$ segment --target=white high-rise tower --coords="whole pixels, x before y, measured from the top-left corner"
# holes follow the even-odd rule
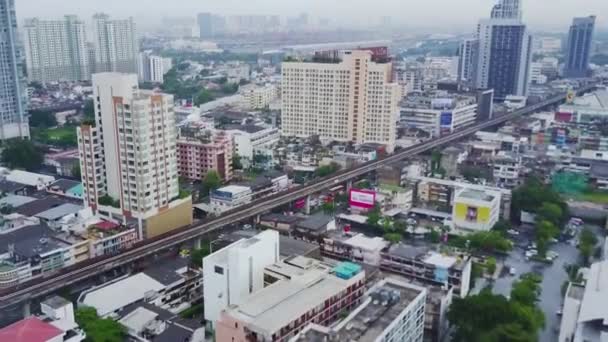
[[[135,24],[132,18],[121,20],[111,20],[109,16],[105,14],[97,14],[93,16],[94,30],[95,53],[96,59],[95,72],[113,72],[138,73],[138,62],[139,46],[137,41]]]

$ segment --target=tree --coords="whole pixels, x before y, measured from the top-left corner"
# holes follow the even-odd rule
[[[507,231],[511,229],[511,225],[510,222],[501,219],[493,226],[492,230],[502,232],[503,234],[507,232]]]
[[[213,95],[207,90],[205,89],[201,89],[197,94],[194,100],[194,104],[197,106],[213,101],[214,99]]]
[[[227,83],[222,86],[221,91],[225,94],[231,95],[236,93],[238,91],[239,87],[239,85],[234,83]]]
[[[334,202],[325,202],[324,204],[323,202],[322,208],[323,212],[328,215],[334,215],[336,211],[336,206]]]
[[[213,170],[209,170],[205,176],[202,181],[203,187],[205,190],[205,192],[210,192],[208,191],[214,190],[220,187],[222,183],[221,177],[220,176],[217,171]]]
[[[588,228],[585,228],[581,231],[578,248],[581,254],[581,256],[585,265],[588,265],[592,254],[596,244],[597,244],[598,240],[595,234]]]
[[[546,202],[541,205],[541,207],[538,211],[537,215],[537,219],[545,220],[550,222],[558,226],[562,218],[563,214],[561,207],[554,203]]]
[[[76,310],[75,317],[78,324],[86,333],[87,337],[86,341],[95,342],[121,342],[125,340],[126,336],[126,330],[121,324],[109,318],[102,319],[98,315],[96,309],[89,307],[84,307]]]
[[[382,217],[381,214],[381,210],[379,206],[375,205],[373,209],[368,212],[367,219],[367,224],[377,229],[380,225],[380,221]]]
[[[242,170],[243,168],[243,167],[240,156],[235,154],[232,159],[232,165],[233,169],[238,170]]]
[[[192,264],[199,268],[202,268],[202,262],[203,258],[210,254],[210,247],[208,243],[209,242],[203,241],[201,244],[201,248],[197,249],[193,249],[190,254]]]
[[[53,112],[46,110],[42,110],[39,109],[35,110],[30,110],[30,114],[29,121],[31,127],[53,127],[57,126],[57,121],[55,117]]]
[[[492,275],[495,273],[497,265],[497,261],[496,258],[492,257],[490,257],[486,260],[485,267],[486,265],[486,270],[488,274]]]
[[[541,286],[540,288],[541,281],[540,277],[534,274],[524,274],[520,280],[514,283],[511,292],[511,300],[517,302],[526,306],[535,306],[539,298],[541,291]]]
[[[567,218],[567,213],[568,207],[566,202],[561,197],[561,196],[550,187],[544,184],[539,178],[533,176],[528,178],[527,178],[523,185],[513,191],[512,202],[512,219],[519,221],[521,211],[537,213],[543,203],[552,203],[558,205],[562,211],[562,216],[560,219],[560,223],[564,222]]]
[[[402,237],[401,234],[397,233],[387,233],[384,235],[384,239],[391,243],[395,243],[394,244],[401,242]]]
[[[505,253],[511,250],[513,246],[511,241],[505,238],[501,232],[497,231],[490,231],[486,232],[480,232],[472,234],[467,237],[469,241],[469,247],[474,250],[492,253],[497,251]]]
[[[548,246],[549,241],[554,238],[559,234],[559,230],[552,222],[544,220],[545,221],[538,221],[535,227],[535,232],[536,240],[538,251],[540,256],[544,256],[547,252]]]
[[[11,169],[24,169],[30,171],[35,171],[42,167],[43,159],[43,154],[38,147],[36,147],[30,140],[13,139],[6,142],[1,154],[3,162]]]
[[[320,166],[316,171],[316,175],[319,177],[325,177],[330,175],[336,172],[341,168],[339,164],[333,162],[328,165]]]

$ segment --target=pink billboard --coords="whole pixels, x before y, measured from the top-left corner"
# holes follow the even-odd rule
[[[368,190],[351,189],[349,195],[349,203],[351,207],[362,209],[369,209],[373,208],[375,204],[376,194],[375,192]]]

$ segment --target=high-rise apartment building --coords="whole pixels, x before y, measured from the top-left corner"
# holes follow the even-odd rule
[[[27,119],[25,117],[26,99],[26,95],[23,71],[23,57],[21,47],[18,42],[17,27],[17,23],[14,0],[0,0],[0,140],[3,140],[18,137],[25,138],[29,137],[29,127]]]
[[[77,128],[85,203],[101,216],[106,215],[125,224],[132,224],[139,227],[140,238],[148,238],[191,223],[191,204],[189,197],[179,201],[178,175],[176,151],[176,130],[173,106],[173,96],[138,89],[137,74],[101,73],[93,75],[94,102],[96,111],[94,125],[85,124]]]
[[[396,134],[396,123],[399,111],[398,103],[401,97],[401,88],[392,78],[392,64],[372,62],[372,52],[355,50],[344,52],[342,61],[318,62],[283,62],[282,67],[282,134],[286,136],[308,137],[316,135],[325,140],[360,143],[377,143],[384,144],[390,153],[394,149]]]
[[[201,39],[212,39],[225,31],[226,23],[226,19],[221,16],[206,12],[207,13],[199,13],[197,16],[197,22],[199,29],[199,34]]]
[[[138,73],[138,58],[139,48],[136,35],[136,29],[135,24],[132,18],[120,20],[111,20],[109,16],[101,13],[93,16],[95,51],[96,61],[95,72],[111,72]]]
[[[86,80],[90,79],[89,62],[89,56],[87,50],[85,23],[72,15],[68,15],[62,20],[41,20],[37,18],[26,19],[23,29],[27,71],[29,81],[48,82],[65,80],[70,81]]]
[[[596,16],[588,16],[590,17],[574,18],[571,26],[569,32],[564,70],[563,74],[565,77],[574,78],[590,77],[589,63],[591,55],[592,40],[593,40]]]
[[[164,83],[164,75],[171,70],[172,66],[173,66],[172,59],[155,55],[153,55],[151,51],[144,51],[139,54],[139,60],[138,64],[139,70],[139,77],[140,81],[158,83]]]
[[[518,0],[500,0],[499,4],[495,5],[492,10],[491,18],[481,20],[478,26],[477,36],[479,43],[479,48],[476,66],[476,87],[482,89],[494,89],[496,99],[503,100],[509,95],[526,96],[528,91],[529,71],[531,60],[532,39],[527,30],[526,26],[521,19],[521,8]]]
[[[460,55],[458,69],[458,81],[463,84],[471,85],[475,82],[476,68],[478,58],[479,48],[479,39],[466,39],[461,43],[460,48]]]

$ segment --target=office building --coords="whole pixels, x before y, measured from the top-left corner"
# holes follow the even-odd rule
[[[77,129],[85,203],[97,213],[106,215],[111,219],[138,225],[140,238],[149,238],[188,224],[192,222],[190,197],[179,199],[177,158],[176,153],[176,132],[173,105],[173,96],[139,89],[136,74],[107,73],[93,74],[93,89],[96,112],[94,125],[87,123],[82,125]]]
[[[45,82],[90,80],[90,74],[86,38],[85,23],[72,15],[68,15],[62,20],[41,20],[37,18],[27,19],[23,29],[27,71],[29,81]]]
[[[372,52],[356,50],[343,52],[343,60],[329,63],[295,62],[282,63],[282,135],[307,138],[316,134],[323,140],[360,143],[377,143],[385,145],[388,152],[394,151],[396,136],[396,123],[399,110],[398,103],[401,97],[401,88],[392,78],[392,63],[377,63],[372,61]]]
[[[226,19],[220,16],[209,13],[199,13],[197,16],[197,22],[199,30],[199,37],[204,40],[213,39],[224,32],[226,27]]]
[[[95,68],[95,73],[107,72],[138,73],[138,61],[139,45],[137,39],[135,24],[133,18],[118,20],[113,20],[106,14],[101,13],[93,16],[95,52],[96,59]]]
[[[288,341],[299,333],[310,323],[314,323],[326,326],[338,320],[341,312],[353,310],[361,303],[365,287],[365,273],[359,265],[348,262],[340,263],[335,267],[318,261],[301,257],[295,257],[284,261],[275,267],[269,267],[266,273],[267,278],[277,278],[266,287],[258,291],[238,305],[231,306],[221,313],[220,318],[216,325],[216,337],[218,341],[249,341],[253,342],[270,341]]]
[[[0,140],[4,140],[14,138],[29,138],[29,126],[27,118],[25,116],[27,94],[25,90],[25,81],[23,73],[23,53],[18,40],[17,25],[17,20],[15,12],[15,0],[0,0],[0,43],[2,47],[0,50],[0,71],[2,76],[0,80]]]
[[[279,232],[272,230],[267,230],[255,236],[247,239],[242,239],[203,258],[203,294],[205,310],[205,320],[215,326],[223,310],[233,306],[239,305],[246,301],[251,295],[264,288],[264,268],[275,263],[279,262]]]
[[[454,199],[454,203],[452,216],[454,227],[457,233],[466,233],[483,231],[487,231],[491,230],[500,218],[501,197],[500,193],[486,191],[472,190],[465,189],[457,193]]]
[[[469,85],[473,85],[475,78],[476,68],[478,56],[479,48],[479,39],[466,39],[461,43],[459,52],[460,52],[459,64],[458,69],[458,81],[463,84]]]
[[[526,26],[521,19],[522,15],[519,0],[502,0],[493,7],[491,18],[483,19],[479,22],[477,36],[479,43],[479,49],[476,67],[476,87],[480,89],[494,89],[496,100],[504,100],[507,95],[515,95],[526,96],[528,91],[529,71],[531,60],[532,39],[527,30]]]
[[[196,127],[185,126],[179,128],[179,137],[177,141],[177,151],[178,169],[180,177],[192,180],[202,180],[210,170],[216,171],[223,181],[228,181],[232,179],[233,171],[232,167],[233,149],[233,141],[232,136],[223,131],[203,130]]]
[[[560,328],[558,342],[571,342],[604,341],[608,338],[608,325],[606,321],[608,314],[608,309],[605,304],[608,300],[608,261],[603,261],[592,264],[587,274],[586,284],[582,285],[580,284],[570,283],[565,294]]]
[[[406,127],[415,128],[428,132],[431,136],[436,137],[450,133],[475,123],[477,114],[477,107],[476,98],[472,96],[458,95],[449,94],[444,92],[429,92],[424,94],[408,96],[405,100],[400,103],[400,123]]]
[[[253,198],[253,192],[250,186],[230,185],[211,191],[210,196],[210,206],[213,213],[220,214],[251,202]]]
[[[590,74],[589,63],[591,55],[592,41],[593,41],[596,16],[588,16],[590,17],[574,18],[571,27],[570,25],[563,76],[569,78],[582,78],[591,76]]]
[[[372,287],[366,295],[362,303],[345,318],[332,327],[326,327],[316,324],[310,324],[297,336],[289,341],[294,342],[323,341],[352,341],[365,342],[388,341],[399,341],[422,342],[424,333],[425,321],[425,302],[427,298],[427,292],[425,288],[399,281],[388,277]]]
[[[164,75],[170,71],[173,66],[172,59],[164,57],[153,55],[151,51],[146,51],[139,53],[139,59],[138,63],[139,73],[139,80],[145,82],[160,83],[164,83]]]

